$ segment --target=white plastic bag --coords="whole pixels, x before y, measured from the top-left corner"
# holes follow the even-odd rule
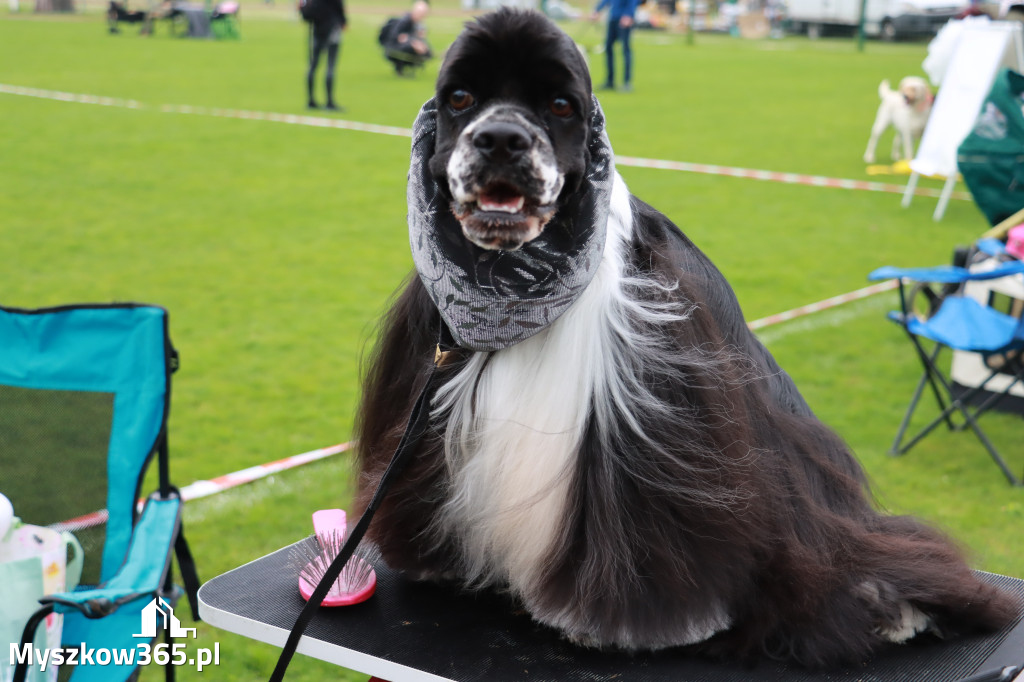
[[[15,661],[11,660],[11,644],[19,644],[26,622],[41,606],[38,601],[43,595],[73,590],[78,584],[82,571],[83,550],[72,534],[38,526],[22,524],[15,519],[6,536],[0,536],[0,608],[0,642],[5,650],[0,652],[0,682],[9,682],[13,679]],[[62,615],[52,613],[44,620],[45,632],[37,633],[34,647],[44,649],[57,649],[61,644]],[[57,678],[56,667],[43,672],[36,666],[29,671],[28,682],[55,682]],[[69,549],[73,557],[68,561]]]

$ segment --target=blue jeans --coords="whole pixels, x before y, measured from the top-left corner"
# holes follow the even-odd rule
[[[616,41],[620,41],[622,46],[624,73],[623,83],[627,85],[631,83],[632,65],[632,57],[630,39],[632,27],[622,27],[618,18],[608,20],[605,48],[607,71],[606,85],[614,88],[615,80],[615,63],[613,47]]]

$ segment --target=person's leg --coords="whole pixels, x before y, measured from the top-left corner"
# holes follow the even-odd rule
[[[613,20],[609,19],[607,27],[605,46],[606,67],[607,77],[604,86],[606,88],[614,88],[614,44],[617,38],[618,28],[618,22]]]
[[[307,106],[310,108],[318,108],[314,95],[314,82],[315,72],[326,43],[325,37],[314,29],[310,29],[309,62],[306,81],[307,85]]]
[[[108,5],[107,18],[109,33],[119,33],[120,31],[118,27],[118,16],[117,5],[112,0]]]
[[[622,48],[624,66],[623,73],[623,79],[624,89],[631,90],[632,63],[631,42],[631,38],[632,26],[628,27],[619,27],[619,38]]]
[[[336,104],[334,96],[334,83],[336,67],[340,50],[342,28],[339,26],[332,29],[328,39],[325,82],[327,101],[326,108],[332,110],[337,110],[341,108]]]

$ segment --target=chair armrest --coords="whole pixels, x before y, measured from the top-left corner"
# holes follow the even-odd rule
[[[983,238],[975,242],[975,247],[981,252],[991,256],[1000,256],[1007,253],[1005,244],[1000,240],[993,238]]]
[[[174,541],[180,529],[181,500],[177,496],[163,499],[151,496],[147,501],[133,531],[132,538],[125,561],[120,570],[109,581],[98,587],[48,595],[39,600],[44,604],[53,603],[56,611],[61,613],[76,610],[91,618],[102,617],[114,611],[123,604],[154,594],[162,588],[170,562]]]
[[[900,268],[892,266],[881,267],[871,272],[868,276],[869,281],[876,281],[894,279],[899,279],[923,282],[958,283],[970,278],[970,272],[964,268],[950,265],[944,265],[928,268]]]
[[[922,282],[951,283],[957,283],[974,280],[989,280],[1024,273],[1024,261],[1011,261],[999,265],[991,269],[982,271],[973,271],[965,268],[949,265],[945,265],[928,268],[899,268],[891,266],[886,266],[876,269],[867,276],[869,280],[874,281],[892,279],[901,279]]]

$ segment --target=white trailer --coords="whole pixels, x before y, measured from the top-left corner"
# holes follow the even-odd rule
[[[967,0],[867,0],[865,8],[865,35],[890,40],[908,36],[934,35],[945,23],[963,10]],[[854,30],[859,25],[862,0],[787,0],[787,14],[792,30],[807,33],[810,38],[817,38],[830,29]]]

